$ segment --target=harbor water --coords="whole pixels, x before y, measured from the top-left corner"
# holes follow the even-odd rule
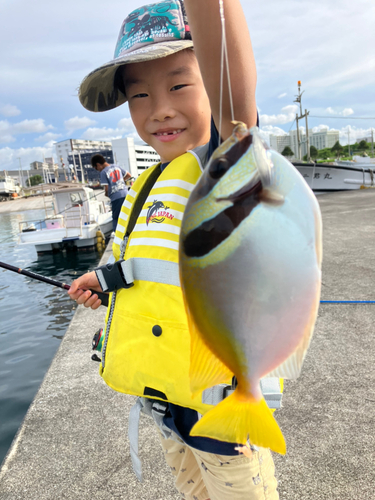
[[[75,303],[69,299],[66,291],[0,268],[0,451],[0,464],[4,458],[11,443],[41,383],[75,311]],[[37,257],[34,246],[17,246],[17,236],[20,221],[42,220],[45,216],[44,210],[29,210],[24,212],[0,213],[0,261],[69,283],[82,274],[94,268],[100,260],[100,254],[96,252],[61,252]]]

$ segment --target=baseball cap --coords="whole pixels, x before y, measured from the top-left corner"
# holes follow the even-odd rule
[[[114,58],[87,75],[82,82],[79,89],[79,98],[82,105],[90,111],[100,112],[112,109],[126,102],[127,98],[117,84],[118,78],[116,74],[120,66],[131,63],[143,62],[168,56],[182,50],[193,47],[190,31],[183,2],[183,0],[173,0],[167,1],[163,0],[139,8],[130,13],[122,23],[114,54]]]

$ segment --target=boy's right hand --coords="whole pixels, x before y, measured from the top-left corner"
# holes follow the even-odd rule
[[[86,308],[96,309],[101,306],[101,301],[96,294],[92,294],[90,290],[94,290],[100,292],[102,291],[97,278],[95,271],[87,273],[77,279],[73,281],[68,292],[71,298],[79,304],[83,304]]]

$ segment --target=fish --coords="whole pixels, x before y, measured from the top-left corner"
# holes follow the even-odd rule
[[[322,249],[322,219],[317,199],[301,175],[287,159],[267,146],[256,127],[249,129],[241,122],[234,122],[233,134],[216,149],[188,199],[181,226],[179,253],[180,279],[191,338],[190,366],[189,377],[193,395],[215,385],[228,382],[235,376],[237,383],[235,391],[203,415],[192,429],[190,434],[245,445],[248,441],[253,445],[269,448],[280,454],[286,454],[285,438],[261,393],[260,380],[269,376],[291,379],[298,378],[314,329],[320,300]]]

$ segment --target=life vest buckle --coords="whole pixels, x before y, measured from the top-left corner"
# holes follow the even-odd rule
[[[112,263],[107,263],[107,264],[96,269],[95,272],[103,292],[113,292],[122,288],[129,288],[135,285],[133,282],[129,282],[127,281],[123,272],[122,265],[125,261],[121,259],[117,261]]]

